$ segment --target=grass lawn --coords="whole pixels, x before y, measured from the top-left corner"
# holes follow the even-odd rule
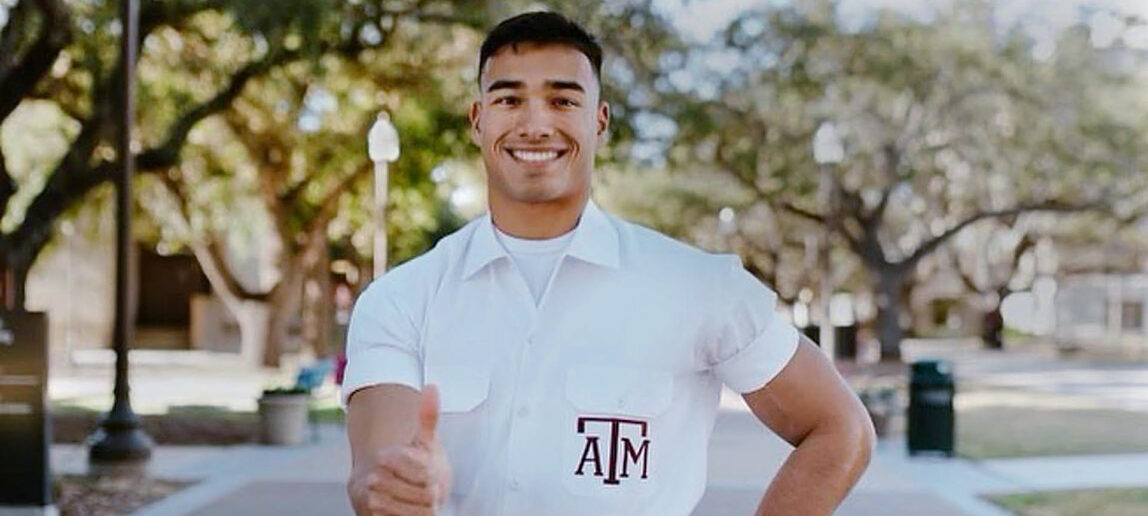
[[[1109,489],[1062,491],[994,496],[990,500],[1022,516],[1136,516],[1148,514],[1148,488],[1142,489]]]
[[[1003,406],[987,406],[961,410],[956,415],[956,443],[958,455],[973,458],[993,458],[1030,456],[1148,452],[1148,413],[1107,409],[1058,409]]]

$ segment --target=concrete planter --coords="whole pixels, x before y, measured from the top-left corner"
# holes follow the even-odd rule
[[[303,442],[309,414],[309,396],[305,394],[266,394],[258,400],[261,426],[261,439],[264,444],[273,445],[297,445]]]

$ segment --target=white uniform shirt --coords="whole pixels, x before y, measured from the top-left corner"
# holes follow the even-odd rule
[[[464,516],[516,515],[687,515],[700,499],[706,485],[707,447],[723,383],[742,394],[762,387],[782,369],[796,351],[797,330],[775,313],[776,295],[745,271],[736,257],[708,254],[642,227],[608,216],[590,202],[538,305],[496,237],[488,214],[440,241],[431,251],[391,270],[364,291],[355,305],[348,336],[343,401],[358,388],[381,383],[397,383],[420,389],[425,382],[438,385],[442,397],[438,433],[453,468],[452,495],[440,514]]]
[[[508,252],[526,283],[537,305],[541,302],[541,298],[553,275],[555,267],[574,236],[574,231],[554,238],[539,240],[520,239],[506,234],[495,228],[495,234],[498,240]]]

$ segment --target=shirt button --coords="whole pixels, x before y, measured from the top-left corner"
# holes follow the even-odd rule
[[[618,408],[625,408],[626,404],[625,400],[621,400],[621,399],[617,401],[617,404]]]
[[[518,409],[517,414],[520,417],[526,417],[529,415],[530,411],[528,407],[524,406],[520,406]]]
[[[516,490],[520,489],[521,485],[518,479],[512,479],[509,484],[511,489]]]

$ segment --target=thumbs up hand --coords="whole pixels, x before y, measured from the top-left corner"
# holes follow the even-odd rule
[[[365,480],[369,492],[366,505],[370,515],[433,516],[448,497],[451,479],[451,469],[444,449],[436,435],[439,412],[439,395],[436,386],[428,385],[421,391],[416,433],[410,444],[387,447],[378,453],[371,472]]]
[[[418,431],[412,444],[429,450],[430,446],[434,443],[436,439],[435,435],[439,414],[439,394],[436,385],[427,385],[421,393],[419,410],[418,415],[419,422]]]
[[[427,484],[431,491],[435,507],[444,503],[450,487],[451,471],[445,451],[436,436],[436,432],[439,415],[439,394],[436,385],[427,385],[422,392],[420,401],[419,414],[419,427],[412,445],[416,448],[424,450],[428,453],[428,480]]]

